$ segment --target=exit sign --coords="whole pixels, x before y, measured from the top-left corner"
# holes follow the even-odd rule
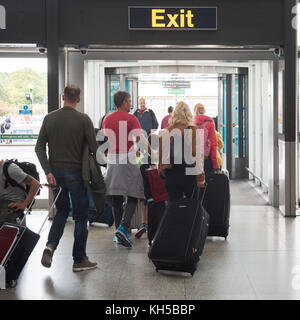
[[[128,9],[128,25],[129,30],[179,30],[217,30],[217,7],[144,7],[130,6]]]

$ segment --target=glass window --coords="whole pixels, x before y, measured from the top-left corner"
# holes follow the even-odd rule
[[[46,183],[46,178],[35,153],[34,149],[40,128],[44,118],[48,111],[47,90],[47,58],[0,58],[0,124],[1,128],[0,137],[0,152],[2,160],[16,158],[20,161],[28,161],[34,163],[39,171],[41,183]],[[49,191],[43,188],[38,198],[46,199]]]

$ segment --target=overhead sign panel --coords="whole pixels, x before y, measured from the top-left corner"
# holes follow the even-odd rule
[[[217,7],[142,7],[130,6],[128,9],[128,18],[129,30],[217,30]]]
[[[174,89],[181,88],[190,88],[191,86],[191,82],[189,81],[180,81],[176,80],[178,81],[163,81],[162,85],[164,89],[165,88],[176,88]]]

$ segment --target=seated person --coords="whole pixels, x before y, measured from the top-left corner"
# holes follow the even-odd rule
[[[17,164],[11,163],[8,167],[8,173],[10,178],[14,180],[19,184],[24,187],[24,190],[17,186],[13,186],[9,183],[6,184],[6,178],[3,171],[3,166],[6,161],[0,160],[0,226],[5,222],[16,223],[18,218],[21,220],[24,214],[24,210],[30,205],[40,185],[39,181],[38,181],[31,176],[25,173]],[[26,185],[29,185],[29,191],[27,194],[25,191]]]

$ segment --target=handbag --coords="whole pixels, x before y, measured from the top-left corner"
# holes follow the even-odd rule
[[[168,194],[163,180],[160,176],[158,172],[157,168],[150,168],[146,170],[146,172],[151,191],[154,202],[160,202],[164,201],[169,200]]]

